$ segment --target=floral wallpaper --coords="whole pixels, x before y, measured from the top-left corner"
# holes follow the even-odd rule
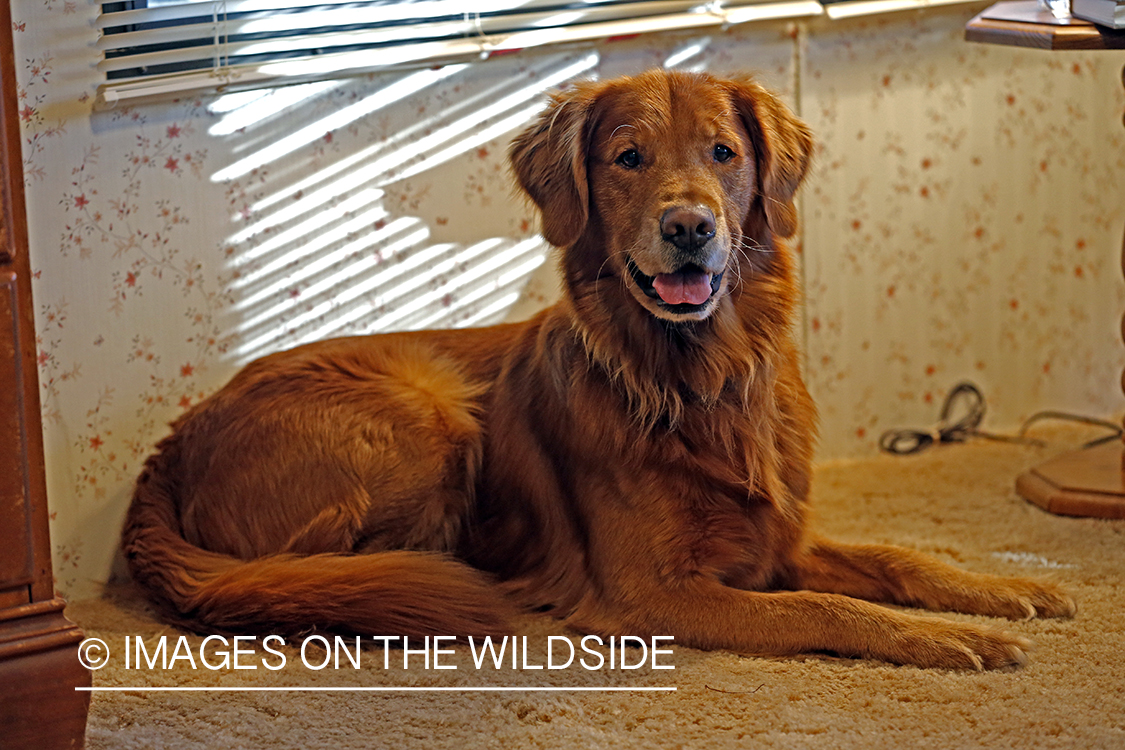
[[[545,91],[578,77],[609,76],[661,65],[717,71],[752,70],[800,111],[819,135],[819,153],[802,198],[801,252],[806,298],[799,333],[806,342],[808,382],[822,410],[821,458],[870,453],[884,428],[933,423],[943,394],[962,378],[976,379],[989,397],[989,427],[1005,429],[1038,408],[1066,408],[1108,416],[1123,406],[1118,374],[1125,362],[1118,326],[1125,303],[1119,264],[1125,209],[1123,53],[1042,53],[964,43],[960,31],[974,8],[891,15],[866,21],[739,26],[719,33],[652,35],[588,48],[512,55],[485,62],[100,111],[91,107],[96,86],[95,5],[17,0],[13,7],[56,577],[65,595],[90,595],[112,574],[119,526],[140,464],[171,419],[222,384],[238,367],[258,355],[307,340],[370,331],[475,325],[525,317],[556,299],[554,256],[537,235],[534,213],[514,192],[504,159],[507,142],[543,105]]]
[[[962,379],[973,380],[985,393],[989,410],[985,427],[1010,429],[1034,412],[1050,408],[1108,417],[1121,410],[1120,376],[1125,359],[1120,324],[1125,298],[1121,274],[1121,248],[1125,213],[1125,94],[1121,79],[1125,53],[1048,52],[965,43],[959,14],[890,16],[878,23],[838,23],[809,35],[802,81],[802,112],[818,134],[822,148],[818,164],[803,193],[808,379],[820,406],[827,455],[847,455],[876,449],[879,434],[892,427],[932,425],[949,390]]]

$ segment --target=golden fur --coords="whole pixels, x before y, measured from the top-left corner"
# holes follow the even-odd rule
[[[902,548],[837,544],[805,531],[815,412],[801,379],[791,327],[797,293],[790,252],[781,240],[796,232],[794,197],[813,150],[810,132],[779,101],[752,81],[656,72],[564,90],[510,149],[517,180],[541,211],[544,236],[562,249],[563,300],[527,322],[467,331],[434,331],[330,340],[271,355],[247,366],[225,388],[181,417],[141,475],[124,529],[124,551],[134,578],[176,623],[207,631],[478,635],[504,632],[515,608],[545,610],[578,630],[602,634],[672,635],[680,645],[771,655],[818,651],[933,667],[994,668],[1023,663],[1027,641],[996,630],[891,610],[871,601],[1012,618],[1073,615],[1074,600],[1050,584],[966,573]]]

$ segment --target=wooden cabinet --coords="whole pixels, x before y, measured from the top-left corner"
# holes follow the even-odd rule
[[[0,276],[0,745],[6,750],[69,748],[82,747],[90,693],[74,689],[91,685],[90,673],[77,660],[77,646],[84,634],[63,615],[64,602],[54,595],[48,522],[27,235],[10,7],[5,1],[0,10],[0,84]]]

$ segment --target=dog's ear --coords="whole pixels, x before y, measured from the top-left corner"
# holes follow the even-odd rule
[[[793,236],[797,227],[797,214],[794,202],[794,196],[809,166],[814,144],[811,132],[803,122],[796,118],[785,104],[761,86],[750,80],[729,81],[730,95],[753,141],[758,163],[758,187],[767,223],[774,234],[781,237]]]
[[[509,150],[509,159],[520,186],[539,208],[542,218],[542,232],[547,241],[558,247],[565,247],[577,241],[584,230],[589,217],[589,200],[586,169],[588,138],[587,122],[596,99],[592,85],[578,85],[553,95],[548,107],[538,117],[534,123],[514,140]]]

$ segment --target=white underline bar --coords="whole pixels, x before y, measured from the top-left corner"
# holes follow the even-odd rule
[[[75,687],[75,691],[92,692],[292,692],[492,692],[509,691],[532,692],[563,691],[603,692],[676,691],[677,687],[559,687],[537,686],[527,687],[505,686],[425,687],[400,686],[382,687],[375,686],[367,687],[210,687],[173,686],[161,687],[130,687],[112,686],[110,687]]]

